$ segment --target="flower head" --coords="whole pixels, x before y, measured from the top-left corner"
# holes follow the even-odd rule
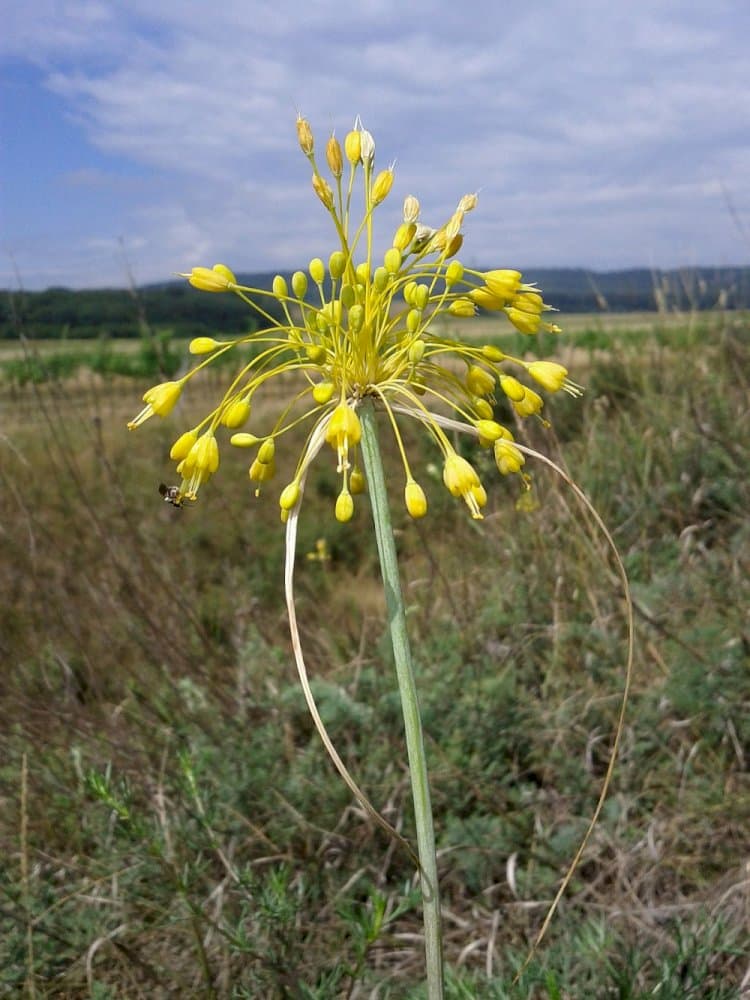
[[[299,504],[306,467],[325,441],[335,452],[340,484],[334,515],[343,523],[353,516],[356,496],[366,488],[357,457],[361,431],[357,410],[368,399],[384,412],[395,437],[404,472],[403,498],[408,513],[416,518],[427,514],[427,498],[413,475],[400,429],[403,419],[416,418],[442,455],[443,482],[451,494],[465,501],[473,517],[481,518],[487,495],[475,468],[457,453],[447,434],[448,428],[471,430],[484,448],[493,447],[500,473],[518,473],[524,482],[523,457],[502,421],[502,407],[513,420],[539,414],[545,400],[526,380],[545,392],[581,393],[561,364],[513,357],[495,345],[453,335],[456,323],[468,322],[482,309],[527,335],[560,329],[542,318],[551,309],[538,289],[513,268],[474,270],[457,259],[467,215],[477,207],[477,194],[464,194],[451,215],[431,226],[421,221],[421,204],[411,193],[392,214],[391,244],[380,260],[373,251],[375,216],[387,211],[396,176],[393,164],[375,171],[376,142],[358,119],[341,144],[333,135],[322,145],[324,162],[318,165],[313,130],[301,114],[296,123],[298,144],[312,171],[312,189],[331,220],[336,239],[336,249],[313,259],[289,281],[278,275],[269,290],[240,285],[227,265],[197,266],[183,276],[200,291],[233,293],[245,301],[260,322],[258,330],[235,340],[194,339],[190,351],[200,359],[181,380],[152,387],[143,398],[146,405],[129,426],[136,427],[153,415],[165,416],[172,410],[185,384],[215,359],[241,344],[253,344],[253,359],[243,365],[214,410],[175,441],[171,454],[182,477],[180,497],[191,500],[219,467],[218,432],[252,426],[231,436],[232,445],[253,449],[248,472],[257,492],[275,477],[275,448],[291,430],[307,421],[311,426],[293,479],[280,490],[282,520]],[[254,401],[277,377],[299,375],[299,389],[284,402],[271,426],[253,427]],[[355,191],[360,188],[363,217],[354,217]]]

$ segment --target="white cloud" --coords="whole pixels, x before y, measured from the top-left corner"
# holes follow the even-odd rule
[[[139,248],[139,267],[150,280],[213,255],[245,267],[295,264],[315,251],[326,220],[308,189],[308,169],[293,140],[295,108],[310,116],[320,143],[332,126],[342,135],[358,112],[375,134],[382,160],[398,159],[398,197],[413,191],[436,215],[450,212],[461,194],[481,186],[482,200],[469,228],[475,257],[491,264],[499,230],[522,262],[596,266],[598,260],[633,262],[652,245],[664,265],[677,263],[681,247],[703,246],[706,260],[738,248],[716,206],[718,181],[745,198],[749,138],[739,123],[750,118],[744,27],[750,20],[744,3],[729,1],[691,11],[677,0],[636,0],[626,6],[568,0],[505,10],[486,0],[466,9],[375,0],[349,7],[330,0],[313,5],[228,1],[214,7],[198,2],[59,3],[41,0],[30,9],[16,4],[6,21],[0,56],[32,61],[96,150],[155,175],[136,208],[131,197],[120,223]],[[105,187],[109,178],[85,166],[66,178],[68,185]]]

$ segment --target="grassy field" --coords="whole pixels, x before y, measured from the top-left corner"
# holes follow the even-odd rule
[[[123,429],[149,383],[101,372],[95,377],[2,382],[0,674],[0,996],[95,998],[413,998],[422,996],[421,929],[412,863],[357,806],[332,770],[307,714],[291,660],[282,593],[283,542],[274,489],[255,499],[246,476],[246,454],[223,449],[221,470],[189,511],[163,505],[156,487],[173,476],[167,456],[171,441],[215,400],[218,382],[210,378],[169,417],[130,434]],[[394,490],[394,511],[432,773],[451,998],[585,998],[730,1000],[750,992],[750,670],[750,486],[750,328],[743,316],[688,323],[573,328],[557,350],[588,390],[582,400],[554,399],[548,407],[554,430],[531,424],[524,439],[564,462],[613,530],[634,587],[638,628],[635,682],[614,782],[603,816],[550,930],[517,986],[512,984],[586,827],[601,787],[622,692],[625,640],[622,598],[604,547],[564,487],[541,468],[534,471],[537,510],[516,510],[517,490],[474,448],[490,497],[487,517],[479,526],[427,471],[421,477],[431,501],[427,520],[409,522]],[[299,615],[316,695],[337,747],[372,802],[409,838],[413,831],[400,716],[366,500],[347,527],[332,520],[337,478],[329,455],[320,455],[306,493],[298,565]],[[416,439],[410,446],[427,470],[437,457]],[[322,537],[331,559],[306,559]],[[281,485],[297,456],[279,457]]]

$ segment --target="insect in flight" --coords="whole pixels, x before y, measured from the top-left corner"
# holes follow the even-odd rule
[[[163,483],[159,483],[159,492],[165,502],[179,508],[184,507],[184,498],[181,493],[178,486],[168,486]]]

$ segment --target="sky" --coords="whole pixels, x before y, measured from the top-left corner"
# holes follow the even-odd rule
[[[466,221],[462,261],[478,267],[583,267],[599,271],[641,266],[661,268],[750,264],[750,4],[745,0],[716,0],[711,5],[671,0],[556,0],[519,5],[486,0],[468,4],[383,0],[301,2],[153,0],[38,0],[6,6],[0,40],[0,288],[100,287],[170,280],[176,272],[221,261],[239,272],[295,269],[336,248],[330,220],[310,189],[310,169],[296,143],[296,113],[309,118],[321,152],[332,129],[342,140],[358,114],[376,141],[376,168],[395,164],[395,186],[378,215],[384,248],[400,220],[403,197],[413,193],[421,201],[423,223],[441,226],[464,193],[479,191],[479,206]]]

